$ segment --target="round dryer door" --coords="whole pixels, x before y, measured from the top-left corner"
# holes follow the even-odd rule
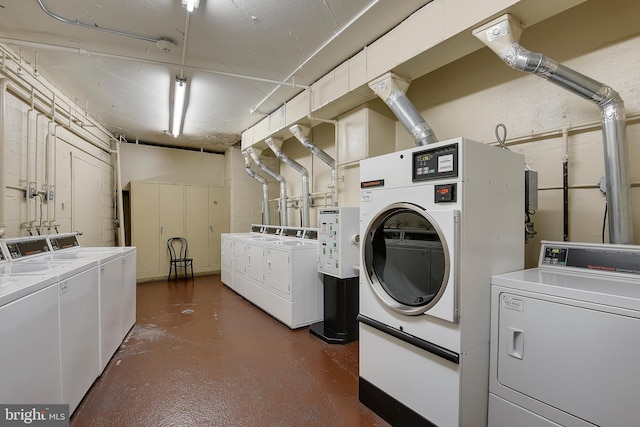
[[[409,203],[397,203],[387,207],[372,219],[366,233],[363,250],[364,267],[371,286],[377,295],[388,307],[402,314],[411,315],[423,314],[436,304],[444,292],[448,281],[450,260],[446,242],[438,225],[424,209]]]

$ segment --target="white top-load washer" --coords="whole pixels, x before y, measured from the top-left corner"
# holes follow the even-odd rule
[[[493,276],[491,298],[492,307],[490,372],[489,423],[492,427],[523,426],[636,426],[640,417],[640,365],[638,361],[640,350],[640,246],[585,243],[553,242],[542,241],[539,267]]]
[[[55,276],[58,284],[57,289],[59,309],[59,320],[56,324],[59,328],[60,363],[62,386],[62,402],[70,404],[70,414],[74,411],[84,395],[99,375],[99,333],[98,274],[97,261],[93,259],[55,260],[47,259],[51,251],[46,235],[27,238],[4,239],[3,244],[11,261],[0,268],[0,275],[19,276],[39,274]]]
[[[10,262],[0,246],[0,318],[0,340],[3,349],[0,353],[0,376],[2,383],[0,390],[0,402],[7,404],[15,404],[62,403],[62,397],[60,363],[60,345],[58,321],[58,276],[48,274],[18,275],[4,274],[2,267]]]
[[[127,332],[123,332],[125,319],[123,308],[125,307],[125,292],[128,283],[124,280],[123,257],[122,249],[115,247],[81,247],[77,237],[77,233],[67,233],[69,234],[49,235],[48,239],[52,250],[46,258],[55,261],[91,259],[97,261],[99,273],[99,313],[100,319],[99,338],[100,346],[99,375],[103,372],[107,364],[122,342]],[[134,294],[134,314],[135,312],[135,292]]]

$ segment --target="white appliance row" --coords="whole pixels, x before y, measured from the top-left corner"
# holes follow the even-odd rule
[[[29,404],[34,403],[68,403],[72,414],[86,392],[104,369],[135,321],[135,272],[136,248],[81,248],[75,234],[4,239],[0,245],[0,339],[4,348],[0,355],[0,375],[3,379],[0,389],[0,400],[4,403]]]
[[[640,252],[639,246],[556,242],[542,242],[538,267],[494,276],[492,280],[491,299],[492,310],[488,424],[493,427],[592,426],[638,426],[640,407],[637,402],[640,394],[640,370],[638,362],[640,351]]]
[[[221,279],[224,284],[290,328],[294,329],[322,320],[323,314],[323,288],[321,275],[317,269],[317,230],[310,228],[283,227],[252,225],[252,233],[231,233],[223,234],[221,239],[222,263]]]

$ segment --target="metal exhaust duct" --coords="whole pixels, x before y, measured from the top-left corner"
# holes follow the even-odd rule
[[[287,201],[286,180],[279,174],[273,171],[260,160],[259,156],[251,146],[245,150],[251,157],[256,165],[275,179],[280,183],[280,225],[284,226],[288,226],[287,213]]]
[[[522,31],[522,24],[514,20],[510,15],[506,14],[473,31],[473,34],[490,48],[512,68],[540,76],[596,104],[601,109],[606,183],[606,195],[609,214],[609,239],[611,243],[622,244],[633,244],[633,229],[627,142],[626,133],[626,120],[623,100],[617,92],[610,87],[573,70],[539,53],[533,53],[519,45],[518,41]]]
[[[263,196],[264,211],[263,218],[263,223],[266,225],[270,225],[269,193],[268,183],[266,179],[260,175],[254,172],[251,168],[251,160],[249,154],[243,151],[241,153],[244,159],[245,168],[245,172],[252,178],[256,180],[262,184]]]
[[[308,128],[303,129],[302,126],[296,124],[288,128],[291,132],[301,143],[308,150],[331,168],[331,181],[330,185],[331,191],[331,206],[337,206],[336,190],[337,172],[334,159],[324,151],[317,147],[307,136],[308,132]]]
[[[273,137],[269,137],[264,140],[265,142],[274,153],[278,159],[290,166],[302,175],[302,222],[301,227],[309,227],[310,208],[309,197],[309,174],[307,169],[294,160],[289,158],[281,151],[280,147],[282,144],[282,140],[278,139],[276,142]]]
[[[409,82],[392,73],[388,73],[371,82],[370,81],[369,86],[374,92],[378,96],[387,104],[405,128],[412,136],[417,146],[422,146],[439,141],[434,132],[428,125],[424,119],[406,95],[405,92],[409,85]]]

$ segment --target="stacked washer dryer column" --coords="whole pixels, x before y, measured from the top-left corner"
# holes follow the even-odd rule
[[[361,248],[359,336],[360,344],[359,398],[362,402],[394,425],[485,426],[487,421],[490,314],[490,281],[492,274],[522,269],[524,254],[524,159],[522,155],[465,139],[458,138],[364,160],[360,162],[361,184],[360,226]]]

